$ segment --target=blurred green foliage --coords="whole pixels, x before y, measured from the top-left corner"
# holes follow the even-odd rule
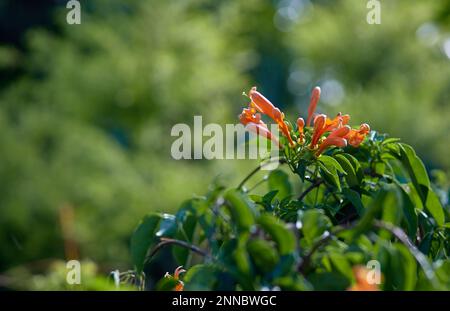
[[[367,25],[365,1],[302,1],[238,0],[226,1],[144,1],[96,0],[82,3],[82,25],[70,26],[65,23],[66,8],[60,4],[48,4],[47,12],[31,13],[20,20],[27,24],[27,16],[42,27],[24,27],[27,32],[8,31],[18,20],[10,8],[21,1],[0,1],[2,26],[8,34],[0,44],[0,271],[45,258],[65,258],[64,248],[68,240],[74,241],[81,258],[89,258],[107,269],[128,269],[130,233],[140,217],[148,211],[174,211],[181,201],[195,193],[203,193],[207,184],[220,174],[232,182],[238,179],[247,161],[174,161],[170,155],[170,128],[177,123],[192,123],[192,115],[202,115],[205,122],[236,122],[236,116],[245,100],[240,94],[255,83],[278,107],[287,109],[295,116],[306,111],[307,98],[312,85],[321,85],[330,106],[326,109],[352,113],[355,122],[364,119],[375,129],[388,132],[413,145],[429,167],[449,170],[449,60],[443,49],[449,27],[450,1],[383,1],[381,25]],[[63,235],[59,210],[68,205],[74,211],[73,228]]]

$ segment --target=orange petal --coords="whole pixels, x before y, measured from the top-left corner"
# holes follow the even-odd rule
[[[257,91],[256,87],[252,87],[250,91],[249,92],[249,96],[254,104],[257,110],[275,120],[274,115],[274,109],[276,109],[276,107],[266,98],[260,93]]]
[[[298,117],[296,124],[297,122],[297,125],[299,133],[303,133],[303,130],[305,123],[304,119],[300,117],[299,119]]]
[[[346,125],[331,132],[328,138],[333,137],[345,137],[351,130],[350,126],[348,126]]]
[[[360,134],[368,134],[370,131],[370,126],[368,124],[364,123],[360,125],[360,131],[359,129]]]
[[[267,126],[266,126],[262,124],[258,124],[250,122],[245,127],[246,129],[255,133],[260,136],[264,137],[271,140],[277,144],[278,146],[279,144],[279,142],[273,134],[268,130]]]
[[[321,144],[318,151],[317,151],[316,155],[320,155],[324,150],[330,146],[345,147],[347,144],[347,140],[341,137],[332,136],[331,138],[330,136],[326,138]]]
[[[307,126],[310,126],[310,123],[313,115],[316,109],[317,104],[320,98],[321,90],[318,86],[314,88],[311,95],[310,104],[308,110],[308,114],[307,123],[306,121]]]
[[[177,285],[175,286],[174,290],[177,291],[183,291],[184,289],[184,283],[180,281],[179,281]]]
[[[322,135],[326,120],[326,115],[322,114],[319,115],[314,118],[314,131],[310,147],[313,148],[315,146]]]
[[[288,138],[289,142],[291,146],[295,145],[291,137],[289,129],[287,125],[284,121],[284,113],[282,112],[276,107],[266,98],[260,93],[256,89],[254,86],[249,92],[249,97],[252,99],[252,103],[257,110],[265,114],[277,123],[283,135]]]

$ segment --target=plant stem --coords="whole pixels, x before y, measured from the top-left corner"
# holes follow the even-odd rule
[[[188,249],[202,256],[211,258],[211,256],[209,253],[202,249],[196,246],[183,241],[170,238],[166,238],[162,237],[160,242],[156,245],[149,255],[148,258],[152,258],[155,254],[165,246],[170,245],[175,245],[183,247]]]
[[[304,273],[307,268],[309,265],[312,255],[322,246],[327,242],[334,236],[339,233],[349,229],[353,228],[355,224],[353,223],[349,225],[348,226],[339,228],[333,232],[332,233],[328,232],[329,233],[325,235],[313,245],[310,251],[303,259],[298,268],[298,272]]]
[[[272,164],[275,162],[280,162],[278,163],[283,164],[287,163],[286,159],[283,158],[275,161],[271,161],[264,163],[261,164],[251,171],[241,182],[237,187],[237,189],[242,189],[242,188],[247,181],[254,175],[258,172],[264,167],[268,165]]]
[[[307,194],[317,187],[321,185],[324,181],[321,179],[316,179],[302,194],[298,197],[298,201],[302,201]]]

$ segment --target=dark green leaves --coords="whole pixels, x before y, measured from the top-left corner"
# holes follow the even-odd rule
[[[338,174],[341,173],[346,174],[344,170],[341,166],[338,161],[331,157],[326,155],[321,155],[318,160],[318,164],[320,169],[321,174],[325,181],[330,184],[335,186],[340,192],[341,188],[339,176]]]
[[[362,215],[364,211],[364,207],[359,193],[353,190],[348,188],[344,188],[342,191],[342,193],[347,200],[354,206],[359,216],[360,215],[361,216]]]
[[[157,241],[156,232],[159,226],[161,219],[161,215],[157,214],[151,214],[144,217],[134,232],[131,239],[131,255],[133,263],[138,274],[142,271],[147,253],[150,247]]]
[[[445,221],[445,217],[442,206],[433,190],[431,188],[430,181],[424,165],[411,146],[404,144],[399,144],[400,148],[400,156],[399,158],[406,170],[421,200],[423,205],[436,221],[439,226],[443,225]]]
[[[428,211],[433,217],[436,221],[436,223],[440,226],[444,225],[445,219],[444,211],[439,199],[435,193],[432,189],[429,189],[427,197],[425,204],[425,206]]]
[[[384,278],[384,290],[414,290],[417,279],[417,263],[406,246],[399,243],[394,243],[391,245],[383,245],[380,249],[378,257],[380,262]]]
[[[183,204],[179,211],[177,212],[176,217],[176,229],[175,238],[181,240],[191,243],[193,239],[194,234],[197,224],[197,217],[194,203],[192,200]],[[190,252],[188,249],[178,246],[173,246],[173,254],[179,265],[185,265]]]
[[[398,202],[397,201],[396,191],[394,187],[390,185],[384,185],[377,194],[370,204],[365,210],[363,215],[354,229],[354,233],[357,235],[368,230],[372,227],[373,220],[378,216],[379,216],[384,207],[389,205],[392,206],[396,206]]]
[[[407,170],[412,181],[423,201],[425,201],[430,184],[429,178],[424,165],[422,161],[417,156],[414,150],[411,146],[404,144],[398,144],[401,146],[400,151],[400,159],[406,170]]]
[[[335,158],[338,162],[345,172],[346,174],[345,178],[349,186],[352,187],[359,185],[360,181],[356,173],[356,170],[354,166],[350,161],[348,157],[343,154],[338,154],[334,156],[336,157]]]

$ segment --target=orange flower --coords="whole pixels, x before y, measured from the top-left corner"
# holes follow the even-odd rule
[[[321,91],[320,87],[315,87],[312,92],[311,96],[310,103],[308,110],[308,114],[307,123],[306,121],[307,126],[311,126],[310,125],[311,120],[316,108],[318,102],[320,98]]]
[[[341,128],[347,124],[350,118],[349,115],[342,115],[340,112],[334,119],[330,119],[325,116],[326,115],[321,115],[317,116],[314,120],[314,132],[310,148],[314,148],[317,143],[324,133],[332,131]],[[320,124],[316,126],[316,120],[318,116],[322,116],[321,119],[324,118],[324,123],[318,123]],[[322,120],[319,120],[319,122],[322,122]],[[342,137],[344,136],[339,136]]]
[[[249,92],[249,96],[252,101],[250,104],[250,109],[255,109],[269,117],[277,123],[281,131],[285,137],[287,137],[291,146],[295,145],[291,137],[289,129],[287,125],[284,121],[284,114],[277,108],[266,98],[253,87]]]
[[[271,140],[278,144],[280,143],[277,140],[268,129],[266,124],[261,120],[261,115],[258,113],[254,113],[257,111],[252,108],[244,108],[243,111],[239,117],[240,121],[247,129],[252,131],[256,134]]]
[[[316,154],[316,155],[320,155],[327,147],[332,146],[343,147],[347,146],[347,141],[343,137],[347,135],[351,130],[352,129],[348,126],[344,126],[344,127],[339,128],[330,133],[330,135],[320,144],[319,149]]]
[[[166,272],[165,277],[170,278],[172,278],[177,281],[177,285],[175,286],[174,291],[183,291],[184,287],[184,283],[179,279],[181,273],[183,273],[187,271],[181,266],[180,266],[175,269],[174,274],[173,276]]]
[[[341,113],[337,113],[339,114],[333,119],[331,119],[327,118],[324,130],[323,131],[324,133],[343,126],[348,124],[350,117],[349,115],[342,115]]]
[[[347,139],[348,143],[354,147],[358,147],[362,142],[370,131],[370,127],[368,124],[364,123],[365,124],[361,124],[359,130],[352,130],[343,138]]]
[[[326,119],[327,119],[326,115],[322,114],[320,114],[314,118],[314,128],[313,135],[311,141],[310,148],[313,150],[323,133],[323,131],[325,127]]]
[[[356,282],[355,284],[347,289],[349,291],[378,291],[379,289],[377,285],[378,284],[370,284],[367,279],[367,275],[370,271],[363,266],[357,266],[353,268],[353,272]]]
[[[326,148],[330,146],[345,147],[347,146],[347,142],[346,139],[339,137],[329,137],[323,141],[320,146],[316,154],[317,156],[321,154]]]

